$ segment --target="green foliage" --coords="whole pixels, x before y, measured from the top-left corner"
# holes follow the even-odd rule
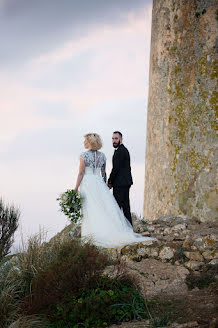
[[[82,206],[82,200],[79,194],[74,190],[73,189],[71,190],[68,189],[67,191],[61,194],[59,198],[57,198],[58,201],[61,208],[61,211],[67,216],[68,216],[72,223],[77,223],[82,216],[81,212]]]
[[[135,281],[125,273],[125,266],[121,263],[112,263],[106,252],[88,243],[84,244],[80,239],[72,239],[63,236],[46,243],[41,233],[37,236],[31,237],[23,251],[13,256],[6,258],[4,263],[0,264],[0,328],[6,328],[16,320],[23,328],[38,327],[60,328],[101,327],[106,327],[114,323],[152,318],[159,319],[159,326],[165,319],[157,304],[158,311],[153,314],[153,309],[156,305],[151,302],[147,304],[142,296],[135,286]],[[105,268],[113,264],[116,273],[112,278],[104,274]]]
[[[52,328],[71,327],[77,328],[78,327],[105,327],[113,323],[118,323],[123,321],[127,321],[148,318],[147,312],[145,310],[145,301],[141,294],[130,285],[130,282],[123,282],[116,279],[112,279],[106,276],[101,276],[94,284],[92,283],[86,286],[77,297],[73,297],[67,302],[57,305],[55,311],[50,318]]]
[[[3,310],[7,309],[7,313],[2,311],[3,319],[1,328],[6,328],[8,324],[16,320],[27,320],[24,318],[33,318],[37,316],[39,319],[39,323],[49,321],[49,327],[53,328],[66,327],[105,327],[112,323],[116,323],[127,320],[147,318],[144,299],[141,295],[135,288],[132,278],[126,276],[124,268],[117,270],[117,275],[114,279],[104,275],[103,272],[108,265],[111,265],[111,261],[108,257],[107,253],[88,243],[84,244],[81,240],[77,239],[74,240],[67,238],[58,239],[51,243],[42,242],[43,238],[35,236],[30,239],[27,246],[23,252],[10,259],[6,264],[3,271],[2,285],[7,292],[7,305]],[[9,292],[14,290],[5,288],[16,287],[11,298]],[[114,264],[116,270],[118,264]],[[2,297],[6,295],[2,293]]]
[[[19,314],[21,301],[31,290],[32,280],[45,263],[50,263],[55,258],[59,248],[61,247],[61,243],[58,241],[47,246],[44,242],[44,237],[41,230],[40,233],[29,238],[27,245],[23,245],[23,249],[18,254],[5,257],[0,263],[0,328],[6,328],[11,323],[19,318],[22,323],[22,327],[25,327],[23,320],[30,322],[29,318],[23,319]],[[33,321],[35,324],[35,319]]]
[[[46,299],[47,296],[54,308],[59,301],[72,295],[72,289],[76,296],[78,292],[88,282],[86,281],[93,279],[93,281],[101,274],[103,269],[109,262],[106,255],[102,252],[97,250],[96,247],[89,244],[82,244],[79,239],[74,240],[64,237],[54,239],[52,242],[46,243],[41,233],[32,237],[28,241],[27,246],[24,246],[23,250],[15,256],[5,258],[0,264],[0,328],[6,328],[9,324],[18,319],[23,323],[24,318],[38,318],[43,322],[40,318],[44,318],[49,312],[49,305]],[[35,322],[35,319],[25,320]],[[42,281],[44,277],[47,281]]]
[[[26,314],[46,313],[48,317],[53,310],[60,301],[68,301],[72,296],[76,297],[85,286],[92,281],[95,281],[109,263],[109,260],[105,253],[101,252],[94,246],[88,243],[84,244],[78,239],[73,240],[69,239],[63,242],[57,253],[55,258],[48,264],[44,263],[44,267],[40,269],[32,280],[31,291],[26,297],[23,303],[23,308]]]
[[[20,215],[20,211],[13,206],[5,205],[4,204],[2,199],[0,199],[0,260],[9,253],[9,251],[13,243],[14,239],[14,234],[18,227],[18,222]]]

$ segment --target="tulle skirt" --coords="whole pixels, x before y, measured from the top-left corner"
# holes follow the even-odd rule
[[[95,245],[107,248],[118,248],[128,244],[150,240],[157,240],[153,238],[141,236],[140,234],[134,233],[132,226],[126,218],[117,203],[113,195],[100,175],[100,169],[94,170],[90,168],[86,168],[80,187],[80,193],[83,199],[82,204],[82,209],[83,215],[81,229],[81,238],[90,239]]]

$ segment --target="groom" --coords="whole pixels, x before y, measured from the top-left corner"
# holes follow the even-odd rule
[[[108,180],[108,186],[110,189],[113,188],[113,194],[120,208],[122,209],[125,216],[129,221],[132,225],[132,220],[130,210],[129,192],[130,188],[133,183],[132,179],[130,163],[130,156],[128,151],[126,147],[122,143],[122,133],[118,131],[113,132],[112,140],[113,146],[115,150],[112,161],[113,163],[112,171]]]

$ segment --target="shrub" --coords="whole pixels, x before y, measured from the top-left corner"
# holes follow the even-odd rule
[[[112,263],[106,252],[89,243],[84,243],[79,239],[73,239],[63,236],[54,239],[47,244],[44,240],[43,232],[38,235],[31,237],[21,252],[8,259],[0,267],[0,328],[6,328],[11,322],[16,321],[18,327],[48,327],[52,328],[71,327],[101,327],[127,320],[147,318],[144,299],[135,287],[134,280],[126,275],[124,265],[117,263]],[[113,278],[106,275],[108,265],[113,269]]]
[[[89,281],[94,280],[100,275],[109,262],[109,261],[105,253],[99,252],[95,246],[88,244],[83,244],[78,240],[66,240],[62,241],[62,246],[53,261],[49,263],[44,263],[44,267],[38,271],[37,275],[32,279],[32,292],[25,298],[23,307],[28,314],[41,313],[45,313],[49,316],[50,311],[52,311],[54,306],[72,297],[72,295],[76,296],[80,294],[80,292]]]
[[[76,297],[71,295],[68,301],[59,303],[50,317],[51,325],[52,328],[70,327],[77,327],[81,326],[86,327],[105,327],[113,323],[118,323],[125,321],[140,319],[148,317],[145,308],[145,302],[141,294],[130,285],[121,281],[107,277],[101,276],[95,281],[91,281]]]
[[[13,243],[14,239],[14,234],[18,227],[18,222],[20,215],[20,211],[13,206],[5,205],[4,204],[2,199],[0,199],[0,260],[9,253],[9,251]]]

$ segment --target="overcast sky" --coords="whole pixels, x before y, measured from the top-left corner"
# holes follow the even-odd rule
[[[26,0],[0,0],[0,114],[0,195],[5,201],[19,206],[22,212],[19,232],[16,236],[16,246],[19,242],[21,229],[24,236],[37,232],[40,226],[47,230],[49,237],[61,230],[69,221],[59,211],[56,199],[59,193],[74,187],[78,171],[79,156],[83,149],[83,135],[88,132],[98,132],[102,137],[104,145],[102,150],[107,156],[107,173],[110,174],[113,149],[111,143],[111,135],[114,130],[120,130],[124,136],[124,143],[130,152],[134,182],[131,192],[131,207],[138,215],[142,215],[144,180],[146,120],[148,82],[152,0]]]

